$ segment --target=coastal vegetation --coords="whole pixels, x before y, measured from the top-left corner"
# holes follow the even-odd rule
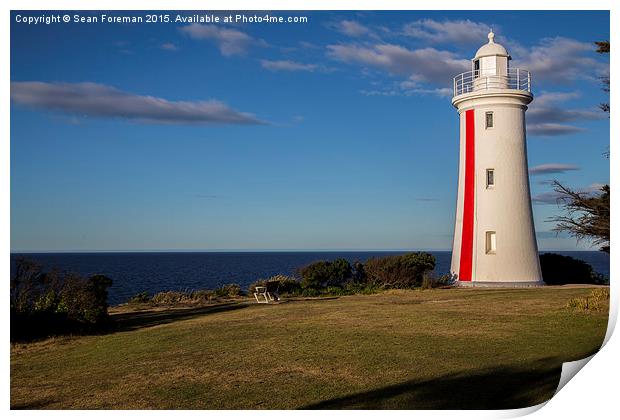
[[[252,297],[257,287],[268,287],[280,297],[300,297],[339,296],[359,294],[371,294],[382,290],[397,289],[431,288],[450,285],[455,279],[449,276],[436,277],[431,273],[435,266],[435,258],[430,253],[415,252],[401,255],[372,258],[365,263],[355,262],[352,266],[346,259],[340,258],[330,261],[317,261],[297,269],[295,277],[279,274],[266,279],[258,279],[249,286],[246,294],[238,284],[229,284],[214,290],[203,290],[183,292],[179,291],[160,292],[151,297],[146,293],[141,293],[130,299],[130,303],[173,304],[189,304],[210,303],[223,298],[234,298],[246,295]]]
[[[595,272],[592,266],[582,260],[577,259],[570,256],[561,255],[556,253],[545,253],[540,256],[541,269],[544,282],[548,285],[579,284],[609,284],[609,279],[599,273]]]
[[[60,334],[71,334],[98,331],[109,323],[107,296],[107,289],[113,281],[104,275],[93,275],[86,278],[73,273],[61,273],[57,271],[44,271],[39,264],[19,258],[16,262],[10,285],[10,329],[11,341],[35,339]]]
[[[104,334],[53,338],[37,342],[11,344],[10,408],[92,409],[183,409],[370,408],[467,409],[517,408],[544,402],[552,396],[558,384],[562,363],[591,355],[600,348],[606,331],[609,302],[601,298],[602,311],[584,311],[568,307],[569,301],[586,297],[606,287],[580,286],[550,288],[473,290],[469,289],[390,290],[371,295],[312,298],[292,298],[279,305],[255,305],[247,298],[197,307],[123,306],[109,308],[114,329]]]
[[[609,288],[599,288],[592,290],[591,295],[573,298],[566,304],[570,308],[574,308],[583,311],[600,311],[609,309],[609,305],[610,293]]]
[[[186,305],[209,304],[219,302],[226,299],[239,297],[245,295],[239,285],[235,284],[228,284],[213,290],[208,289],[188,291],[167,291],[159,292],[151,296],[146,292],[142,292],[129,299],[129,304],[142,304],[165,305]]]
[[[310,297],[329,297],[373,294],[388,290],[450,288],[456,280],[455,276],[434,274],[435,259],[430,253],[413,252],[408,254],[372,258],[364,263],[357,261],[352,264],[341,258],[330,261],[317,261],[297,269],[295,277],[280,274],[264,279],[258,279],[245,290],[238,284],[226,284],[214,289],[161,291],[154,294],[142,292],[129,299],[128,305],[157,306],[196,306],[227,303],[244,300],[252,297],[256,287],[266,286],[280,298]],[[25,341],[39,339],[57,335],[105,332],[115,326],[108,316],[107,289],[112,283],[111,279],[101,275],[96,275],[86,278],[75,274],[56,271],[43,271],[38,264],[22,259],[15,261],[15,268],[11,283],[11,341]],[[549,285],[574,284],[608,284],[608,278],[596,273],[589,264],[574,258],[546,252],[541,257],[541,264],[544,281]]]
[[[605,333],[609,308],[609,288],[587,286],[476,290],[451,288],[454,277],[434,275],[435,259],[428,253],[411,253],[402,255],[377,258],[351,264],[345,260],[319,261],[298,269],[296,276],[279,275],[255,281],[245,293],[239,285],[227,284],[213,290],[175,291],[136,294],[127,304],[107,308],[107,288],[112,282],[104,276],[81,277],[73,274],[43,271],[39,265],[23,260],[18,261],[11,285],[11,408],[437,408],[516,408],[543,402],[553,396],[563,362],[582,358],[598,351]],[[544,271],[581,282],[597,278],[588,263],[547,253],[540,258]],[[283,298],[278,305],[252,305],[254,288],[270,284]]]

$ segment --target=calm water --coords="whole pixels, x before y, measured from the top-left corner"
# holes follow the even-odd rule
[[[398,255],[405,252],[377,252],[173,252],[115,253],[69,253],[11,254],[11,258],[22,256],[35,261],[47,268],[56,268],[60,270],[88,275],[97,273],[106,275],[113,279],[113,284],[109,291],[109,304],[123,303],[136,294],[145,291],[152,293],[168,290],[212,289],[228,283],[238,283],[244,288],[257,279],[264,278],[277,274],[293,274],[296,268],[318,260],[331,260],[341,257],[351,261],[364,261],[373,256]],[[597,272],[609,276],[609,255],[602,252],[557,252],[587,261]],[[441,274],[449,272],[451,252],[432,252],[436,259],[436,272]]]

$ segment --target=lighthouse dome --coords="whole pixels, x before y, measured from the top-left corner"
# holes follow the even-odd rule
[[[495,34],[491,31],[488,35],[489,42],[478,49],[474,59],[491,56],[497,56],[510,57],[506,49],[501,45],[494,42],[494,38]]]

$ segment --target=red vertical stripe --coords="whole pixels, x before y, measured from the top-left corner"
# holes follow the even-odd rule
[[[472,281],[472,275],[473,244],[474,222],[475,175],[475,131],[474,110],[466,110],[466,116],[465,165],[464,201],[462,230],[459,275],[459,280],[464,281]]]

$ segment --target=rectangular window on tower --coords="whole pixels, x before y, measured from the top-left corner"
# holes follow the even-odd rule
[[[493,126],[494,121],[493,120],[493,112],[486,112],[486,117],[485,128],[492,128]]]
[[[486,187],[487,189],[492,188],[495,186],[494,173],[494,169],[487,169],[486,172]]]
[[[496,252],[496,232],[494,231],[487,231],[486,234],[486,254],[495,254]]]

